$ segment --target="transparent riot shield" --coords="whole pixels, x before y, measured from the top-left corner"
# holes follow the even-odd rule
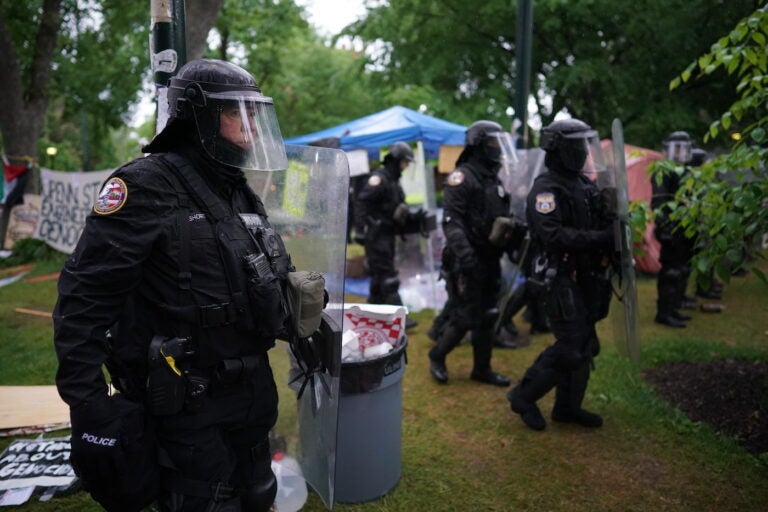
[[[437,210],[434,177],[432,169],[427,167],[425,163],[423,144],[418,141],[414,156],[414,161],[403,172],[400,182],[406,196],[406,202],[412,210],[423,208],[430,217],[430,221],[423,226],[420,233],[407,234],[404,241],[399,241],[396,264],[401,282],[400,294],[405,305],[412,311],[417,311],[423,308],[439,309],[445,300],[440,300],[436,284],[440,259],[440,251],[442,247],[442,232],[437,221],[438,214]]]
[[[518,162],[514,165],[508,165],[498,173],[503,186],[510,195],[510,211],[516,222],[527,226],[526,209],[526,200],[535,178],[545,170],[544,163],[545,152],[538,148],[517,151]],[[530,248],[530,237],[527,232],[521,246],[515,251],[516,259],[506,264],[506,259],[502,259],[502,269],[507,285],[503,288],[501,297],[498,304],[500,314],[495,325],[495,332],[499,329],[505,309],[515,290],[516,283],[523,270],[523,266]]]
[[[296,270],[316,271],[323,274],[330,304],[343,304],[349,171],[346,155],[343,151],[316,147],[287,145],[288,167],[285,171],[247,173],[249,183],[262,199],[272,226],[281,234]],[[298,460],[306,481],[317,493],[328,508],[332,507],[334,499],[335,462],[341,362],[340,353],[343,310],[330,306],[324,310],[320,328],[313,337],[312,352],[320,363],[308,379],[300,353],[283,341],[278,341],[275,349],[270,352],[270,360],[280,396],[279,415],[272,438],[280,441],[281,448]]]
[[[616,210],[617,218],[615,232],[616,245],[615,270],[612,277],[614,292],[618,301],[611,310],[615,338],[618,350],[636,364],[640,361],[640,352],[638,330],[637,292],[633,253],[632,234],[629,218],[629,202],[622,123],[619,119],[614,119],[612,126],[612,152],[611,156],[616,192]]]

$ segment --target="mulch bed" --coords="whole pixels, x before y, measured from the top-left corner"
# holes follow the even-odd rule
[[[693,421],[706,423],[722,434],[735,438],[752,454],[768,453],[768,363],[736,359],[726,359],[712,362],[674,362],[645,371],[645,378],[661,398],[683,412]]]

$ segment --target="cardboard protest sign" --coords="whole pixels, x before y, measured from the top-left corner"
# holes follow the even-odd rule
[[[69,462],[71,445],[69,436],[59,438],[14,440],[0,455],[0,490],[37,486],[64,486],[70,484],[77,478]]]

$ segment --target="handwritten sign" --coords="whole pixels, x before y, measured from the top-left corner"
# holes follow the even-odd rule
[[[76,477],[69,461],[71,447],[69,437],[60,438],[15,440],[0,455],[0,490],[35,486],[63,486],[71,484]]]
[[[41,169],[42,187],[40,213],[35,238],[41,239],[57,250],[68,254],[72,253],[85,226],[85,219],[91,211],[103,183],[111,175],[112,170],[107,170],[91,172],[63,172]]]

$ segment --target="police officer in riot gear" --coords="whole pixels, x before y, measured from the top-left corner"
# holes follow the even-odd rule
[[[670,211],[666,203],[673,200],[681,182],[681,176],[672,172],[664,174],[660,183],[656,180],[652,180],[653,193],[651,205],[655,212],[655,225],[654,234],[661,245],[659,260],[661,267],[657,276],[657,311],[655,322],[669,327],[682,328],[686,327],[685,321],[690,320],[691,316],[679,311],[686,299],[685,293],[691,270],[690,263],[694,249],[694,241],[687,237],[677,223],[670,218]],[[675,131],[668,136],[664,143],[665,158],[684,166],[690,163],[692,156],[692,140],[688,133],[681,131]]]
[[[432,331],[437,343],[429,352],[430,374],[438,383],[447,383],[446,356],[459,344],[466,333],[471,331],[474,364],[470,379],[498,386],[509,386],[509,379],[491,369],[491,360],[494,337],[493,329],[498,313],[496,305],[501,283],[500,257],[507,248],[514,229],[514,222],[509,216],[509,197],[498,176],[501,165],[517,162],[511,137],[495,122],[482,120],[474,123],[467,130],[465,148],[457,161],[457,167],[447,178],[444,190],[444,211],[443,228],[446,238],[441,271],[446,283],[448,298],[442,317],[435,320],[441,324]]]
[[[405,202],[405,194],[399,180],[404,170],[414,159],[414,153],[407,143],[399,141],[392,144],[383,160],[383,167],[372,172],[366,183],[357,195],[355,203],[355,239],[364,246],[367,265],[371,278],[368,302],[372,304],[387,304],[402,305],[402,300],[399,294],[399,285],[398,272],[395,266],[395,248],[396,236],[409,232],[418,231],[418,226],[425,214],[423,210],[411,213]],[[414,321],[407,318],[407,327],[413,327],[418,324]]]
[[[527,214],[534,252],[534,269],[528,281],[543,288],[551,327],[556,339],[555,343],[544,350],[518,383],[507,395],[512,410],[519,415],[529,428],[543,430],[547,423],[535,403],[555,386],[556,394],[552,417],[554,421],[571,422],[590,427],[602,426],[602,417],[581,408],[594,358],[600,349],[594,323],[607,315],[611,295],[610,282],[606,274],[610,262],[607,257],[613,248],[612,220],[606,213],[604,202],[596,186],[585,173],[599,170],[599,141],[596,131],[578,119],[554,121],[542,130],[541,147],[546,151],[545,164],[548,170],[537,177],[527,199]]]
[[[138,510],[156,497],[162,511],[267,511],[272,505],[276,491],[267,436],[277,417],[277,394],[267,354],[284,327],[285,314],[281,302],[281,284],[292,265],[279,235],[272,229],[261,200],[247,184],[242,170],[282,170],[288,163],[271,98],[264,96],[251,75],[238,66],[220,60],[189,61],[168,84],[169,123],[143,151],[150,154],[118,168],[104,185],[75,250],[65,264],[58,284],[59,296],[54,313],[54,341],[59,363],[56,380],[60,395],[70,407],[73,437],[71,459],[87,490],[108,510]],[[101,368],[105,363],[120,394],[109,396]]]

